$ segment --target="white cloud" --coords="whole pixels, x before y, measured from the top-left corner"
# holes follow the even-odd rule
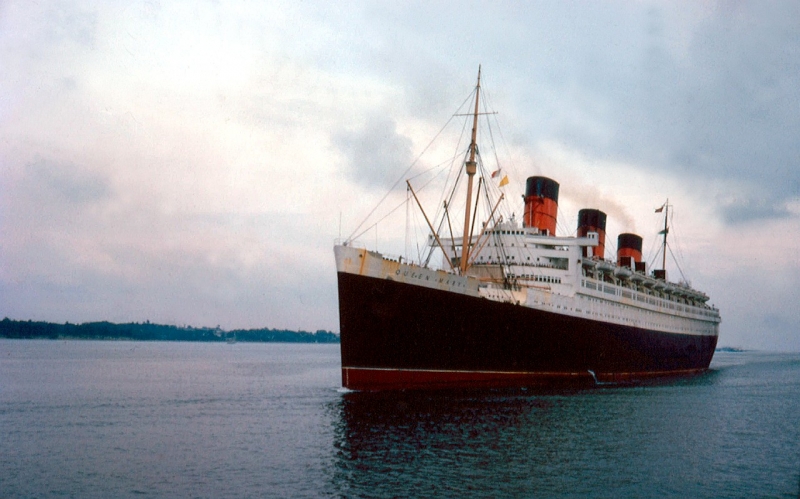
[[[485,95],[498,115],[508,145],[511,209],[518,211],[526,176],[541,173],[561,182],[562,231],[572,232],[577,210],[590,204],[609,213],[609,235],[631,229],[652,240],[654,209],[668,197],[675,208],[675,244],[681,243],[686,273],[723,309],[723,337],[742,338],[741,345],[759,345],[753,323],[773,329],[764,345],[789,345],[795,313],[787,304],[798,284],[798,146],[798,44],[791,1],[770,6],[708,3],[674,6],[659,2],[526,5],[503,3],[452,12],[451,6],[311,3],[225,4],[187,2],[78,4],[6,2],[0,8],[0,228],[5,236],[0,246],[1,315],[52,320],[146,320],[234,327],[293,327],[337,329],[335,280],[330,245],[339,234],[340,212],[345,236],[384,194],[384,189],[412,162],[471,89],[478,63],[484,64]],[[422,195],[429,210],[441,188],[454,147],[438,148],[411,170],[415,175],[442,164],[415,186],[439,175]],[[404,245],[404,209],[391,216],[397,227],[378,227],[384,249],[398,253]],[[733,291],[737,286],[753,287],[757,302]],[[390,209],[403,201],[403,190],[390,198]]]

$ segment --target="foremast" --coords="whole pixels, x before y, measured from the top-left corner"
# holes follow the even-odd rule
[[[666,263],[667,241],[667,235],[669,230],[668,225],[668,212],[669,208],[668,199],[663,206],[665,214],[664,215],[664,228],[662,232],[663,236],[662,259],[662,269],[665,274],[665,281],[666,279]]]
[[[481,68],[479,67],[476,90],[475,104],[469,158],[465,165],[465,168],[468,179],[467,186],[467,193],[465,213],[464,228],[462,239],[462,252],[460,262],[460,268],[462,276],[467,273],[470,243],[470,216],[473,184],[474,176],[477,170],[477,165],[475,160],[477,148],[477,129],[479,109],[480,87]]]

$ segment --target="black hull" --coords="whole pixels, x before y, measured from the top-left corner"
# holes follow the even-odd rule
[[[343,386],[363,390],[404,388],[494,386],[522,386],[562,380],[620,381],[655,376],[690,374],[708,369],[718,337],[667,333],[573,317],[480,298],[381,279],[340,272],[338,278]]]

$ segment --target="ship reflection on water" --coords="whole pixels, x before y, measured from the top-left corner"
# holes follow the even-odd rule
[[[543,422],[548,411],[556,402],[548,399],[481,391],[463,392],[420,392],[356,392],[344,394],[340,405],[344,445],[340,447],[343,453],[353,452],[355,458],[363,450],[368,451],[384,445],[396,443],[405,444],[435,443],[440,440],[452,446],[467,447],[475,444],[477,439],[488,439],[497,440],[504,429],[522,424],[528,424],[533,412],[537,412],[537,421]]]
[[[448,495],[470,491],[478,495],[494,495],[503,484],[520,486],[527,482],[525,475],[535,468],[557,459],[547,449],[551,447],[543,441],[553,435],[550,427],[564,423],[557,421],[559,398],[529,396],[519,391],[513,393],[474,391],[470,392],[436,392],[346,393],[335,406],[335,445],[334,487],[341,496],[394,497],[410,495]]]
[[[330,471],[331,487],[339,497],[455,496],[464,497],[601,497],[604,489],[625,496],[648,496],[647,491],[672,491],[686,480],[704,480],[697,447],[714,436],[707,432],[715,417],[705,396],[692,397],[687,406],[686,395],[716,389],[718,374],[712,371],[702,375],[668,382],[660,381],[641,385],[540,391],[520,390],[385,392],[347,392],[329,406],[333,424],[333,465]]]

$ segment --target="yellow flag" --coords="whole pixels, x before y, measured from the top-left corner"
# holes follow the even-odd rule
[[[507,175],[503,177],[499,184],[499,187],[502,187],[508,184],[509,182],[508,176]]]

